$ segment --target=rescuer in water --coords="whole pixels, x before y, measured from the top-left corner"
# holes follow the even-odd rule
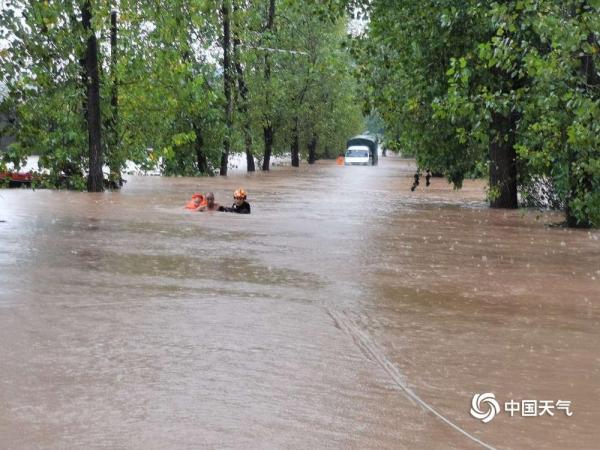
[[[246,191],[240,188],[234,192],[233,199],[234,197],[234,204],[230,207],[226,207],[222,206],[218,207],[219,211],[236,213],[243,214],[251,214],[251,209],[250,204],[246,201],[247,195]]]

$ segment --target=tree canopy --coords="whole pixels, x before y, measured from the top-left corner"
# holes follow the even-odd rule
[[[249,172],[256,164],[268,171],[271,157],[290,153],[294,167],[305,157],[311,164],[319,157],[337,155],[348,137],[381,120],[388,148],[416,157],[419,167],[443,174],[459,189],[465,177],[488,176],[488,195],[491,207],[514,208],[520,205],[543,205],[564,209],[569,226],[599,226],[600,220],[600,88],[599,58],[600,2],[596,0],[528,0],[492,1],[424,0],[418,3],[389,0],[265,0],[257,3],[238,0],[175,0],[151,2],[127,0],[81,0],[74,2],[8,0],[2,3],[0,27],[0,80],[8,90],[0,108],[13,119],[0,132],[16,138],[0,161],[19,164],[28,154],[40,154],[40,165],[50,171],[47,184],[79,189],[101,189],[93,176],[116,187],[128,159],[148,167],[156,165],[167,175],[225,174],[230,153],[245,154]],[[365,32],[349,33],[350,16],[368,18]]]
[[[87,96],[86,45],[91,35],[97,40],[102,154],[111,174],[118,177],[128,159],[148,167],[160,162],[164,174],[196,175],[210,174],[223,165],[224,145],[230,146],[232,152],[248,154],[253,167],[255,157],[268,171],[270,155],[264,153],[264,129],[271,127],[272,155],[287,154],[294,142],[294,157],[308,157],[310,142],[316,142],[316,152],[325,157],[335,149],[341,149],[348,135],[362,130],[363,123],[350,66],[352,60],[342,46],[345,36],[345,16],[327,17],[318,14],[320,6],[287,1],[252,3],[238,1],[182,0],[155,2],[97,0],[66,3],[55,1],[8,1],[3,3],[0,37],[10,44],[0,53],[1,77],[9,93],[1,108],[17,117],[11,128],[4,130],[17,138],[2,160],[18,163],[29,154],[39,154],[41,167],[51,170],[51,184],[83,189],[90,165],[89,106]],[[89,30],[84,25],[84,11],[89,3],[91,20]]]
[[[600,18],[598,1],[519,0],[500,2],[433,0],[416,3],[377,0],[366,3],[371,20],[368,32],[354,41],[353,52],[360,63],[360,76],[367,87],[367,109],[376,109],[385,121],[387,138],[391,146],[416,156],[419,166],[443,173],[459,188],[464,178],[474,174],[489,174],[489,194],[491,206],[517,207],[517,190],[522,204],[547,204],[564,208],[569,226],[600,226],[600,146],[599,137],[600,77],[598,71]]]

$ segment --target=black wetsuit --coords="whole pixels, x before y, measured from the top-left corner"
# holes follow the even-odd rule
[[[242,214],[250,214],[251,210],[250,206],[248,202],[244,201],[241,205],[233,204],[232,207],[222,207],[224,206],[219,207],[219,211],[230,212]]]

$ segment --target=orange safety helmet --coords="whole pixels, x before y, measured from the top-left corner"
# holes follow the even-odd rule
[[[234,192],[234,198],[243,198],[244,200],[247,198],[247,194],[245,190],[242,187]]]

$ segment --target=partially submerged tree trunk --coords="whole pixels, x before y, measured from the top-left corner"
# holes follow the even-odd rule
[[[247,172],[252,172],[256,171],[254,158],[252,151],[252,138],[249,120],[244,123],[244,137],[245,147],[247,166]]]
[[[270,159],[272,154],[273,140],[273,127],[270,125],[263,127],[264,141],[264,154],[262,168],[263,171],[268,171],[270,164]]]
[[[224,148],[221,156],[220,175],[226,176],[228,168],[228,161],[230,150],[233,125],[232,79],[231,62],[230,49],[231,51],[231,38],[230,31],[231,13],[230,0],[223,0],[222,4],[223,30],[223,49],[224,91],[226,102],[225,112],[227,129],[223,144]]]
[[[252,151],[252,141],[251,126],[248,108],[248,88],[245,80],[243,68],[240,59],[239,48],[240,44],[239,33],[238,35],[235,19],[236,13],[238,10],[237,2],[234,2],[233,10],[234,16],[233,50],[234,58],[234,65],[236,70],[238,89],[241,99],[239,103],[239,110],[241,114],[243,122],[243,128],[245,149],[247,164],[247,172],[255,172],[255,163]]]
[[[293,167],[299,167],[300,160],[299,153],[300,144],[299,143],[299,116],[295,115],[293,122],[294,124],[292,130],[291,157],[291,163]],[[304,99],[309,87],[309,82],[308,79],[299,94],[294,100],[294,105],[296,108],[300,108],[304,101]],[[315,61],[312,61],[313,66]]]
[[[203,174],[208,172],[208,164],[206,155],[204,152],[204,142],[201,131],[200,127],[196,124],[194,124],[193,127],[195,135],[194,148],[196,153],[197,167],[198,171]]]
[[[108,129],[109,133],[108,140],[108,156],[110,171],[110,186],[117,188],[122,186],[121,167],[122,162],[119,153],[119,140],[118,99],[117,55],[117,11],[112,11],[110,17],[111,21],[110,32],[110,40],[111,58],[110,62],[111,82],[111,114],[108,123]]]
[[[87,185],[88,192],[100,192],[104,190],[103,181],[103,174],[102,170],[103,164],[101,133],[100,90],[98,64],[98,52],[96,36],[91,26],[92,14],[90,1],[86,0],[82,6],[82,21],[84,29],[87,35],[87,43],[86,47],[84,73],[86,92],[86,113],[88,133],[89,157],[89,169]]]
[[[296,118],[292,133],[291,156],[291,163],[293,167],[299,167],[299,151],[300,143],[299,145],[298,125],[298,121]]]
[[[269,170],[272,151],[273,139],[274,132],[272,122],[271,113],[267,111],[267,116],[265,119],[265,124],[263,125],[264,145],[264,151],[262,169],[265,171]],[[266,32],[270,32],[274,28],[275,6],[275,0],[270,0],[269,5],[266,29]],[[271,73],[270,60],[268,52],[265,52],[265,64],[264,75],[265,83],[268,87],[271,77]],[[270,94],[269,89],[265,89],[266,100],[268,105],[270,104],[269,99]]]
[[[300,116],[296,115],[293,120],[292,136],[291,151],[291,163],[293,167],[299,167],[300,160],[299,151],[300,147],[299,140],[299,117]],[[308,90],[309,86],[308,80],[299,94],[294,100],[294,105],[297,109],[303,104],[305,96]]]
[[[497,113],[493,113],[491,126],[493,131],[489,146],[489,154],[490,164],[489,173],[490,197],[490,206],[493,208],[508,208],[513,209],[518,207],[517,196],[517,181],[516,152],[514,147],[515,137],[515,114],[507,116]]]
[[[316,156],[317,136],[313,134],[308,144],[308,163],[310,164],[314,164],[316,160]]]

